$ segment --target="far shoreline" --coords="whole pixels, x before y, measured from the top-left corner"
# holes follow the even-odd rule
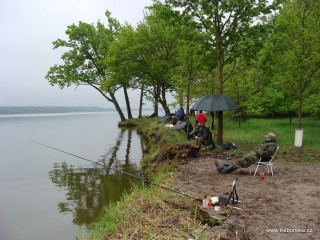
[[[101,114],[114,113],[111,111],[107,111],[103,112],[74,112],[56,113],[39,113],[21,114],[0,114],[0,119],[3,118],[23,118],[42,117],[53,117],[66,116],[85,115]]]
[[[114,111],[114,109],[112,108],[105,108],[90,106],[0,106],[0,115],[19,114],[35,114],[56,113],[67,113],[86,112],[97,112]]]

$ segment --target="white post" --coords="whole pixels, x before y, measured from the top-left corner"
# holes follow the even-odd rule
[[[295,132],[295,139],[294,146],[298,147],[302,147],[303,137],[303,129],[296,129]]]

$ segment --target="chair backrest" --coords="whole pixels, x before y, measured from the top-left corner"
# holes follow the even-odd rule
[[[279,149],[279,146],[278,146],[274,154],[272,155],[270,160],[269,163],[271,163],[274,159]]]

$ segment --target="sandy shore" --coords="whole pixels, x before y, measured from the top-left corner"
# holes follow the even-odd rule
[[[212,236],[219,236],[223,239],[290,239],[294,240],[303,239],[320,239],[320,233],[319,229],[320,223],[320,164],[292,163],[274,162],[274,176],[268,175],[265,170],[265,180],[261,181],[258,175],[254,176],[249,174],[249,171],[237,170],[230,174],[219,174],[216,169],[214,162],[217,158],[227,161],[223,155],[213,154],[204,155],[199,158],[190,159],[184,164],[178,167],[175,187],[194,196],[202,198],[206,195],[217,196],[228,196],[233,180],[238,175],[237,188],[239,198],[242,202],[236,205],[242,209],[233,211],[222,226],[216,226],[211,228]]]

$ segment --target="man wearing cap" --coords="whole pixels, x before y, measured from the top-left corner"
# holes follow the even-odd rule
[[[214,161],[218,171],[218,172],[224,174],[229,173],[239,168],[247,168],[259,160],[261,156],[262,158],[261,162],[265,162],[269,161],[276,151],[277,147],[276,136],[274,133],[267,133],[269,134],[265,135],[266,141],[253,151],[251,152],[247,155],[242,158],[235,161],[234,163],[224,164],[219,160]]]
[[[199,123],[195,128],[193,132],[192,132],[188,135],[188,139],[189,139],[193,137],[196,141],[196,145],[200,147],[203,143],[207,149],[212,150],[215,148],[215,144],[213,140],[212,134],[209,128]]]

